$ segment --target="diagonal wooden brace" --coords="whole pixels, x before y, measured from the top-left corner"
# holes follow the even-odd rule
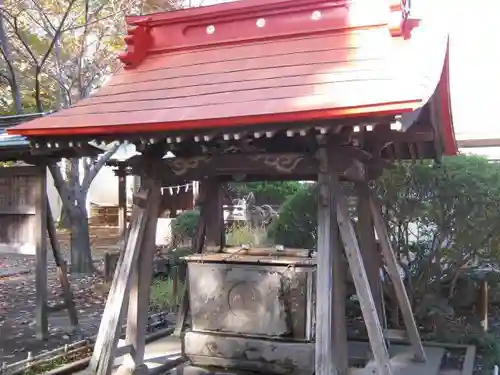
[[[384,339],[383,332],[377,313],[371,290],[353,225],[349,215],[347,200],[342,190],[341,184],[337,175],[332,173],[330,177],[332,180],[332,187],[336,199],[337,217],[341,238],[347,258],[360,304],[374,358],[376,363],[377,369],[379,374],[388,375],[392,375],[393,373],[386,344]]]
[[[123,364],[119,370],[119,374],[132,374],[143,373],[147,374],[147,368],[144,364],[145,344],[145,340],[149,308],[150,290],[153,273],[153,260],[156,248],[155,244],[157,223],[160,209],[161,193],[161,188],[159,184],[153,184],[148,199],[149,208],[147,222],[139,255],[133,271],[129,300],[125,345],[129,350]]]
[[[388,233],[381,214],[381,208],[379,202],[371,190],[370,192],[370,207],[374,224],[380,243],[384,260],[386,264],[388,273],[391,279],[407,331],[410,342],[414,351],[415,360],[421,362],[426,362],[427,359],[414,318],[410,302],[404,285],[399,273],[396,260],[389,237]]]
[[[148,222],[148,214],[151,209],[154,200],[150,200],[155,189],[142,189],[139,195],[144,203],[142,207],[135,205],[133,209],[130,229],[127,234],[123,249],[122,249],[105,308],[96,341],[90,365],[92,370],[99,375],[110,375],[120,334],[125,311],[125,306],[128,301],[128,296],[131,288],[132,274],[140,252],[145,230]]]

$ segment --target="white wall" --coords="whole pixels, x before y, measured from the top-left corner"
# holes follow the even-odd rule
[[[47,195],[54,219],[56,220],[60,217],[62,205],[62,201],[56,188],[55,189],[54,181],[51,174],[47,168],[47,178],[46,182],[47,188]]]
[[[87,210],[90,215],[90,202],[102,205],[118,205],[118,178],[115,176],[112,168],[108,166],[104,166],[98,174],[91,185],[89,191],[87,198]],[[54,218],[57,219],[60,217],[62,205],[61,199],[57,190],[55,187],[53,179],[49,171],[47,169],[47,193]],[[127,201],[131,202],[134,183],[134,176],[127,176],[126,187],[127,185]]]
[[[118,205],[118,178],[111,167],[105,165],[101,170],[96,177],[90,187],[87,199],[87,205],[89,206],[91,202],[100,205]],[[127,200],[130,202],[134,185],[134,180],[133,176],[127,176],[126,181]]]

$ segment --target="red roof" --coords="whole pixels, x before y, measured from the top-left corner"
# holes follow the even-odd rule
[[[448,36],[433,8],[422,22],[405,17],[400,1],[380,0],[248,0],[139,17],[128,17],[127,21],[132,27],[126,39],[129,50],[120,57],[126,66],[91,98],[80,101],[73,107],[11,129],[10,133],[35,136],[130,133],[177,130],[291,121],[402,113],[420,108],[427,102],[440,82],[444,91],[443,104],[449,100],[446,61]],[[448,107],[442,117],[449,145],[454,144],[450,112]]]

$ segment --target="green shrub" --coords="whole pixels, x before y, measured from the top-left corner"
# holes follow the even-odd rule
[[[194,237],[198,220],[200,215],[199,210],[195,209],[193,210],[185,211],[180,214],[175,220],[172,228],[174,237],[181,240],[191,239]]]
[[[279,218],[275,220],[270,226],[268,236],[274,243],[289,247],[303,248],[312,249],[316,247],[317,227],[317,213],[318,191],[317,185],[314,184],[304,189],[299,190],[296,194],[287,199],[281,208]]]
[[[261,228],[253,227],[247,224],[235,224],[229,228],[226,237],[226,242],[228,246],[240,246],[244,244],[255,246],[264,245],[267,238],[265,229]]]
[[[234,183],[227,184],[231,195],[240,197],[248,195],[249,193],[253,193],[255,198],[255,204],[259,205],[268,204],[281,204],[288,198],[305,188],[305,185],[297,181],[260,181],[262,182]]]
[[[181,297],[183,294],[184,284],[178,281],[177,291],[175,288],[173,280],[169,278],[162,278],[160,279],[155,279],[151,286],[151,295],[150,299],[152,307],[156,310],[166,312],[175,311],[180,302]]]

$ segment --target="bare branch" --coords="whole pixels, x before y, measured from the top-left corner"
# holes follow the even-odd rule
[[[71,192],[68,188],[65,182],[60,169],[57,164],[50,164],[48,167],[51,174],[53,178],[55,187],[59,193],[64,205],[68,207],[72,206],[73,200]]]
[[[82,78],[83,60],[82,62],[86,49],[86,39],[88,31],[89,13],[89,0],[85,0],[85,4],[84,9],[85,7],[84,20],[84,26],[81,44],[80,47],[80,52],[78,57],[77,74],[77,81],[79,90],[79,94],[80,98],[82,97],[83,77]]]
[[[15,106],[16,113],[20,114],[23,112],[23,108],[16,70],[15,69],[11,59],[12,58],[9,39],[8,38],[5,29],[4,20],[5,18],[3,13],[0,13],[0,51],[7,65],[8,75],[4,75],[5,78],[10,86],[12,98]],[[4,0],[0,0],[0,8],[4,8]]]
[[[1,72],[0,73],[0,77],[6,81],[6,82],[10,84],[11,82],[11,78],[8,74]]]
[[[36,0],[32,0],[33,3],[38,10],[40,15],[43,17],[45,27],[50,27],[51,31],[51,33],[55,33],[57,30],[50,20],[49,19],[43,9],[43,6]],[[32,18],[35,22],[41,26],[39,23]]]
[[[65,22],[76,0],[70,0],[70,1],[58,27],[55,32],[48,49],[47,50],[40,63],[40,66],[43,66],[46,60],[52,51],[53,48],[55,43],[56,43],[59,38],[63,28]]]
[[[38,59],[29,45],[24,39],[21,32],[19,28],[18,20],[17,16],[14,16],[4,8],[0,9],[3,14],[3,19],[11,26],[19,40],[31,58],[37,70],[39,69]],[[20,14],[24,11],[22,11],[18,14]],[[7,16],[4,15],[9,15]]]
[[[68,27],[62,30],[62,32],[65,32],[77,30],[83,28],[85,28],[92,25],[97,24],[103,21],[114,17],[120,14],[124,14],[122,10],[121,10],[117,12],[101,18],[99,18],[84,24]]]
[[[119,142],[115,142],[109,150],[102,154],[94,164],[87,175],[85,176],[81,186],[83,190],[87,191],[89,188],[92,182],[102,168],[106,163],[114,154],[120,146]]]
[[[91,169],[92,163],[91,158],[89,157],[83,157],[82,160],[83,167],[84,173],[84,178],[89,174]]]

